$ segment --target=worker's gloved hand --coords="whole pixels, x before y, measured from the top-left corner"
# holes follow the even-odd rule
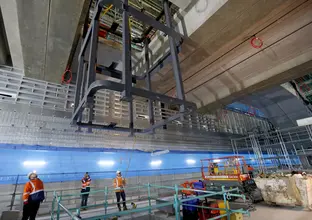
[[[24,201],[24,205],[27,205],[28,203],[28,201]]]

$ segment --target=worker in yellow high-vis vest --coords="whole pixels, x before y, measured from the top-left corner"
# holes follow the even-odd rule
[[[126,182],[125,178],[122,177],[121,171],[117,171],[116,174],[116,178],[114,178],[113,183],[113,187],[114,185],[117,200],[117,204],[119,211],[121,211],[120,200],[122,197],[123,205],[123,210],[127,210],[126,201],[126,197],[125,193],[124,188],[126,184]]]

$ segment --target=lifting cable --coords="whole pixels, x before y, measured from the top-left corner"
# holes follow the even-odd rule
[[[126,177],[128,173],[128,169],[129,170],[132,158],[133,151],[136,143],[136,135],[135,137],[134,135],[132,148],[130,152],[130,157],[129,157],[127,169],[126,169],[124,177]]]

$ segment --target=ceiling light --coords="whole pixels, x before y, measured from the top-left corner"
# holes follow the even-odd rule
[[[107,166],[112,166],[116,163],[114,161],[110,160],[100,160],[102,161],[98,161],[98,165]]]
[[[153,166],[158,166],[163,162],[160,160],[156,160],[158,161],[152,161],[151,164]]]
[[[153,152],[152,151],[151,156],[158,156],[164,154],[166,154],[170,152],[169,150],[164,150],[162,151]]]
[[[192,165],[196,163],[196,161],[192,159],[188,159],[186,160],[187,164]]]
[[[23,164],[25,166],[43,166],[47,163],[44,161],[24,161]]]

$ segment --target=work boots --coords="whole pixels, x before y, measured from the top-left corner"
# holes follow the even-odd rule
[[[123,206],[123,211],[129,210],[127,208],[127,206]]]

